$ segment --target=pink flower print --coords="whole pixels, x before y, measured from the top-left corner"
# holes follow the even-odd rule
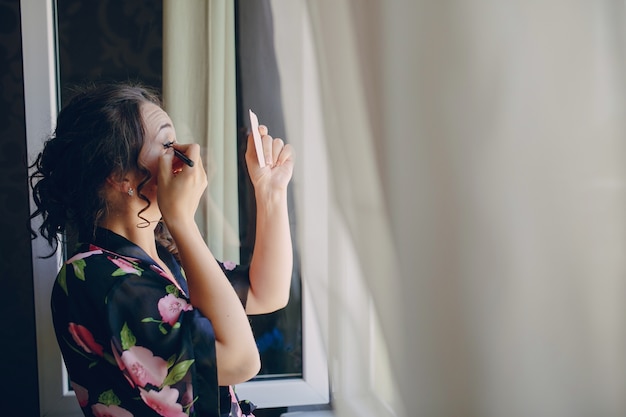
[[[122,361],[120,356],[113,342],[111,342],[111,346],[114,358],[119,368],[123,373],[123,374],[128,381],[131,386],[135,388],[135,384],[134,382],[130,377],[128,373],[129,372],[124,372],[126,369],[126,365]]]
[[[158,387],[163,383],[167,375],[168,365],[166,361],[158,356],[154,356],[150,350],[140,346],[134,346],[123,352],[120,359],[124,367],[127,371],[133,383],[141,387],[145,387],[148,384]]]
[[[236,263],[232,261],[224,261],[223,264],[225,269],[231,271],[236,267]]]
[[[232,386],[229,386],[229,389],[231,401],[231,413],[232,415],[233,407],[236,411],[236,417],[243,417],[243,413],[238,403],[236,394],[235,393]]]
[[[182,311],[189,311],[193,309],[192,305],[188,304],[185,300],[177,297],[172,294],[168,294],[168,295],[160,299],[158,303],[158,309],[162,319],[162,321],[167,323],[173,326],[177,321]]]
[[[168,279],[169,280],[171,279],[167,273],[161,268],[158,266],[154,265],[150,265],[150,268],[154,271],[156,272],[163,277]]]
[[[118,271],[114,272],[114,276],[119,271],[126,273],[132,274],[141,275],[141,270],[135,265],[123,258],[118,258],[110,257],[109,260],[119,267]]]
[[[151,265],[151,269],[169,281],[172,282],[181,293],[185,294],[184,292],[176,280],[162,269],[159,267],[155,265]]]
[[[92,353],[102,357],[103,355],[103,347],[96,342],[91,332],[84,326],[73,323],[69,323],[69,327],[68,329],[74,340],[84,351],[88,353]]]
[[[93,414],[97,417],[133,417],[133,414],[126,410],[116,405],[95,404],[91,408]]]
[[[160,391],[153,390],[147,391],[140,389],[141,397],[146,404],[160,415],[164,417],[189,417],[183,410],[182,405],[177,402],[178,396],[179,394],[177,389],[166,386]]]
[[[78,253],[69,259],[64,263],[69,264],[70,264],[78,260],[80,260],[88,257],[94,255],[103,253],[101,249],[97,249],[86,252]]]
[[[80,407],[85,407],[88,403],[88,390],[84,387],[72,381],[70,381],[71,386],[73,390],[74,391]]]
[[[229,386],[229,391],[231,399],[231,415],[234,413],[236,417],[255,417],[253,411],[258,407],[254,404],[248,400],[239,401],[232,386]]]

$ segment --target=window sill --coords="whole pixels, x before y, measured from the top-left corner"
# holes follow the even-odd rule
[[[319,410],[315,411],[303,411],[289,412],[281,414],[281,417],[335,417],[334,411],[330,410]]]

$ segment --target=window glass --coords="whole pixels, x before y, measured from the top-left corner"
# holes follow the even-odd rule
[[[61,106],[68,100],[74,87],[96,81],[138,81],[159,91],[162,85],[163,33],[163,5],[161,1],[145,0],[103,0],[96,2],[88,2],[81,0],[57,0],[57,36],[59,84]],[[288,307],[272,314],[250,317],[262,361],[262,370],[255,379],[276,379],[302,377],[302,311],[299,268],[296,256],[292,289]],[[255,217],[250,211],[254,209],[250,203],[251,190],[240,184],[241,223],[248,222]],[[248,239],[249,227],[240,227],[240,236],[242,247],[242,264],[251,255],[252,246]],[[65,251],[71,251],[77,242],[69,235]],[[244,162],[243,153],[238,160]],[[245,173],[245,168],[241,165],[240,170]],[[292,221],[292,227],[295,234],[295,226]]]

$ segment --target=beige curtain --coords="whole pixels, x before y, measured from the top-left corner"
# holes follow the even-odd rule
[[[165,108],[175,124],[179,141],[183,143],[197,142],[202,146],[205,168],[209,176],[209,186],[199,210],[197,218],[209,246],[217,259],[239,262],[237,171],[235,51],[234,26],[234,0],[192,0],[184,1],[164,0],[164,23],[163,96]]]
[[[626,164],[624,102],[626,15],[622,2],[607,1],[411,1],[315,0],[307,2],[316,46],[325,128],[334,196],[358,260],[359,267],[379,315],[400,400],[399,414],[405,416],[549,417],[626,416],[626,193]],[[338,376],[358,370],[331,364]],[[350,408],[339,407],[339,415],[353,415]]]

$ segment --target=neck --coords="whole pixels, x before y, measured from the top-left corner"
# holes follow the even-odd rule
[[[142,220],[136,217],[134,222],[125,221],[120,218],[109,218],[105,219],[100,223],[100,227],[110,230],[115,233],[124,237],[138,246],[145,251],[148,255],[154,259],[158,259],[154,232],[157,224],[157,222],[151,222],[148,224],[142,224]]]
[[[108,229],[115,233],[124,237],[141,248],[151,257],[155,260],[158,260],[154,232],[159,220],[161,216],[157,203],[153,200],[147,207],[145,201],[137,197],[130,196],[125,192],[120,192],[121,188],[112,183],[107,182],[105,186],[107,205],[107,211],[103,219],[101,219],[99,226]],[[141,218],[137,215],[141,212]]]

